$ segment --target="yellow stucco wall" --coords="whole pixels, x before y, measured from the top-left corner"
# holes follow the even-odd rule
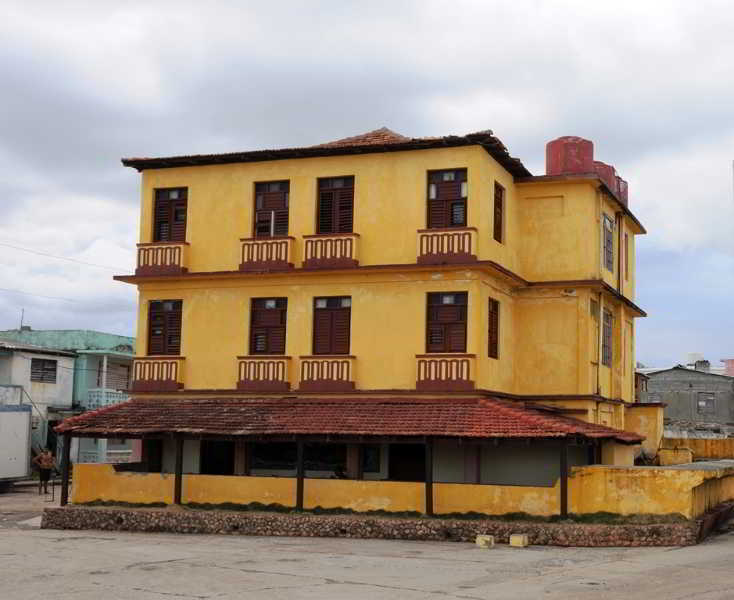
[[[346,508],[361,512],[373,510],[382,510],[392,512],[424,512],[425,503],[424,484],[409,482],[360,481],[322,479],[305,479],[304,484],[304,508],[309,509],[317,507],[328,508]]]
[[[443,483],[434,485],[434,510],[436,514],[441,514],[475,512],[486,514],[505,514],[515,512],[523,512],[544,517],[559,513],[560,500],[559,483],[554,487],[506,486]]]
[[[662,447],[669,448],[684,447],[689,448],[693,451],[695,459],[734,459],[734,438],[716,439],[674,438],[663,438],[662,443]]]
[[[264,504],[279,504],[285,506],[295,506],[296,486],[296,480],[292,478],[229,476],[197,475],[184,475],[182,483],[182,503],[203,503],[220,504],[226,503],[245,504],[256,502]]]
[[[661,445],[664,425],[663,421],[664,415],[664,406],[637,405],[633,404],[627,407],[625,413],[625,430],[637,433],[646,437],[645,441],[642,442],[642,449],[649,456],[655,456]]]
[[[606,441],[602,443],[602,464],[606,465],[623,466],[630,466],[634,465],[634,459],[640,446],[634,445],[621,444],[614,441]]]
[[[661,466],[665,466],[690,463],[693,462],[693,452],[688,448],[678,446],[674,449],[662,448],[658,450],[658,462]]]
[[[160,502],[168,504],[173,503],[174,476],[169,474],[151,473],[116,472],[112,464],[75,464],[72,491],[72,503],[84,503],[98,500],[145,504]]]

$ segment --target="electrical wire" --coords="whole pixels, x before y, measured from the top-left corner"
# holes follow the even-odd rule
[[[4,288],[0,288],[0,291],[38,297],[42,298],[59,300],[68,302],[79,303],[83,302],[80,300],[58,297],[48,296],[11,289]]]
[[[17,246],[3,242],[0,242],[0,246],[2,246],[30,253],[37,255],[71,262],[82,265],[95,267],[109,270],[117,272],[123,272],[127,270],[127,268],[115,267],[82,261],[73,258],[65,257],[43,252]]]

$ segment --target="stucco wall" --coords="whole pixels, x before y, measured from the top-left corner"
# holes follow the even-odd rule
[[[673,369],[649,374],[648,389],[648,401],[657,401],[666,403],[665,418],[677,420],[712,423],[726,423],[734,421],[734,378],[730,378],[703,373],[687,369]],[[697,408],[698,392],[711,393],[715,394],[715,410],[712,414],[700,413]]]
[[[663,447],[670,448],[675,448],[679,447],[690,448],[693,452],[695,459],[710,459],[714,460],[727,459],[734,459],[734,438],[714,439],[682,438],[666,438],[662,440]]]
[[[655,456],[661,444],[663,433],[663,413],[664,409],[662,406],[650,405],[633,404],[626,407],[625,420],[625,430],[641,434],[646,438],[642,443],[642,450],[649,456]]]

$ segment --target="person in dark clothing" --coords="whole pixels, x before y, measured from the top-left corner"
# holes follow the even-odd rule
[[[33,459],[33,463],[39,468],[39,494],[44,493],[48,493],[48,484],[52,472],[55,467],[55,461],[51,452],[46,448],[37,456]]]

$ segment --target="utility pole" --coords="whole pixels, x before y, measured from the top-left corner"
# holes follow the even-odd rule
[[[19,330],[20,331],[22,330],[24,317],[24,308],[22,308],[21,311],[21,316]]]

